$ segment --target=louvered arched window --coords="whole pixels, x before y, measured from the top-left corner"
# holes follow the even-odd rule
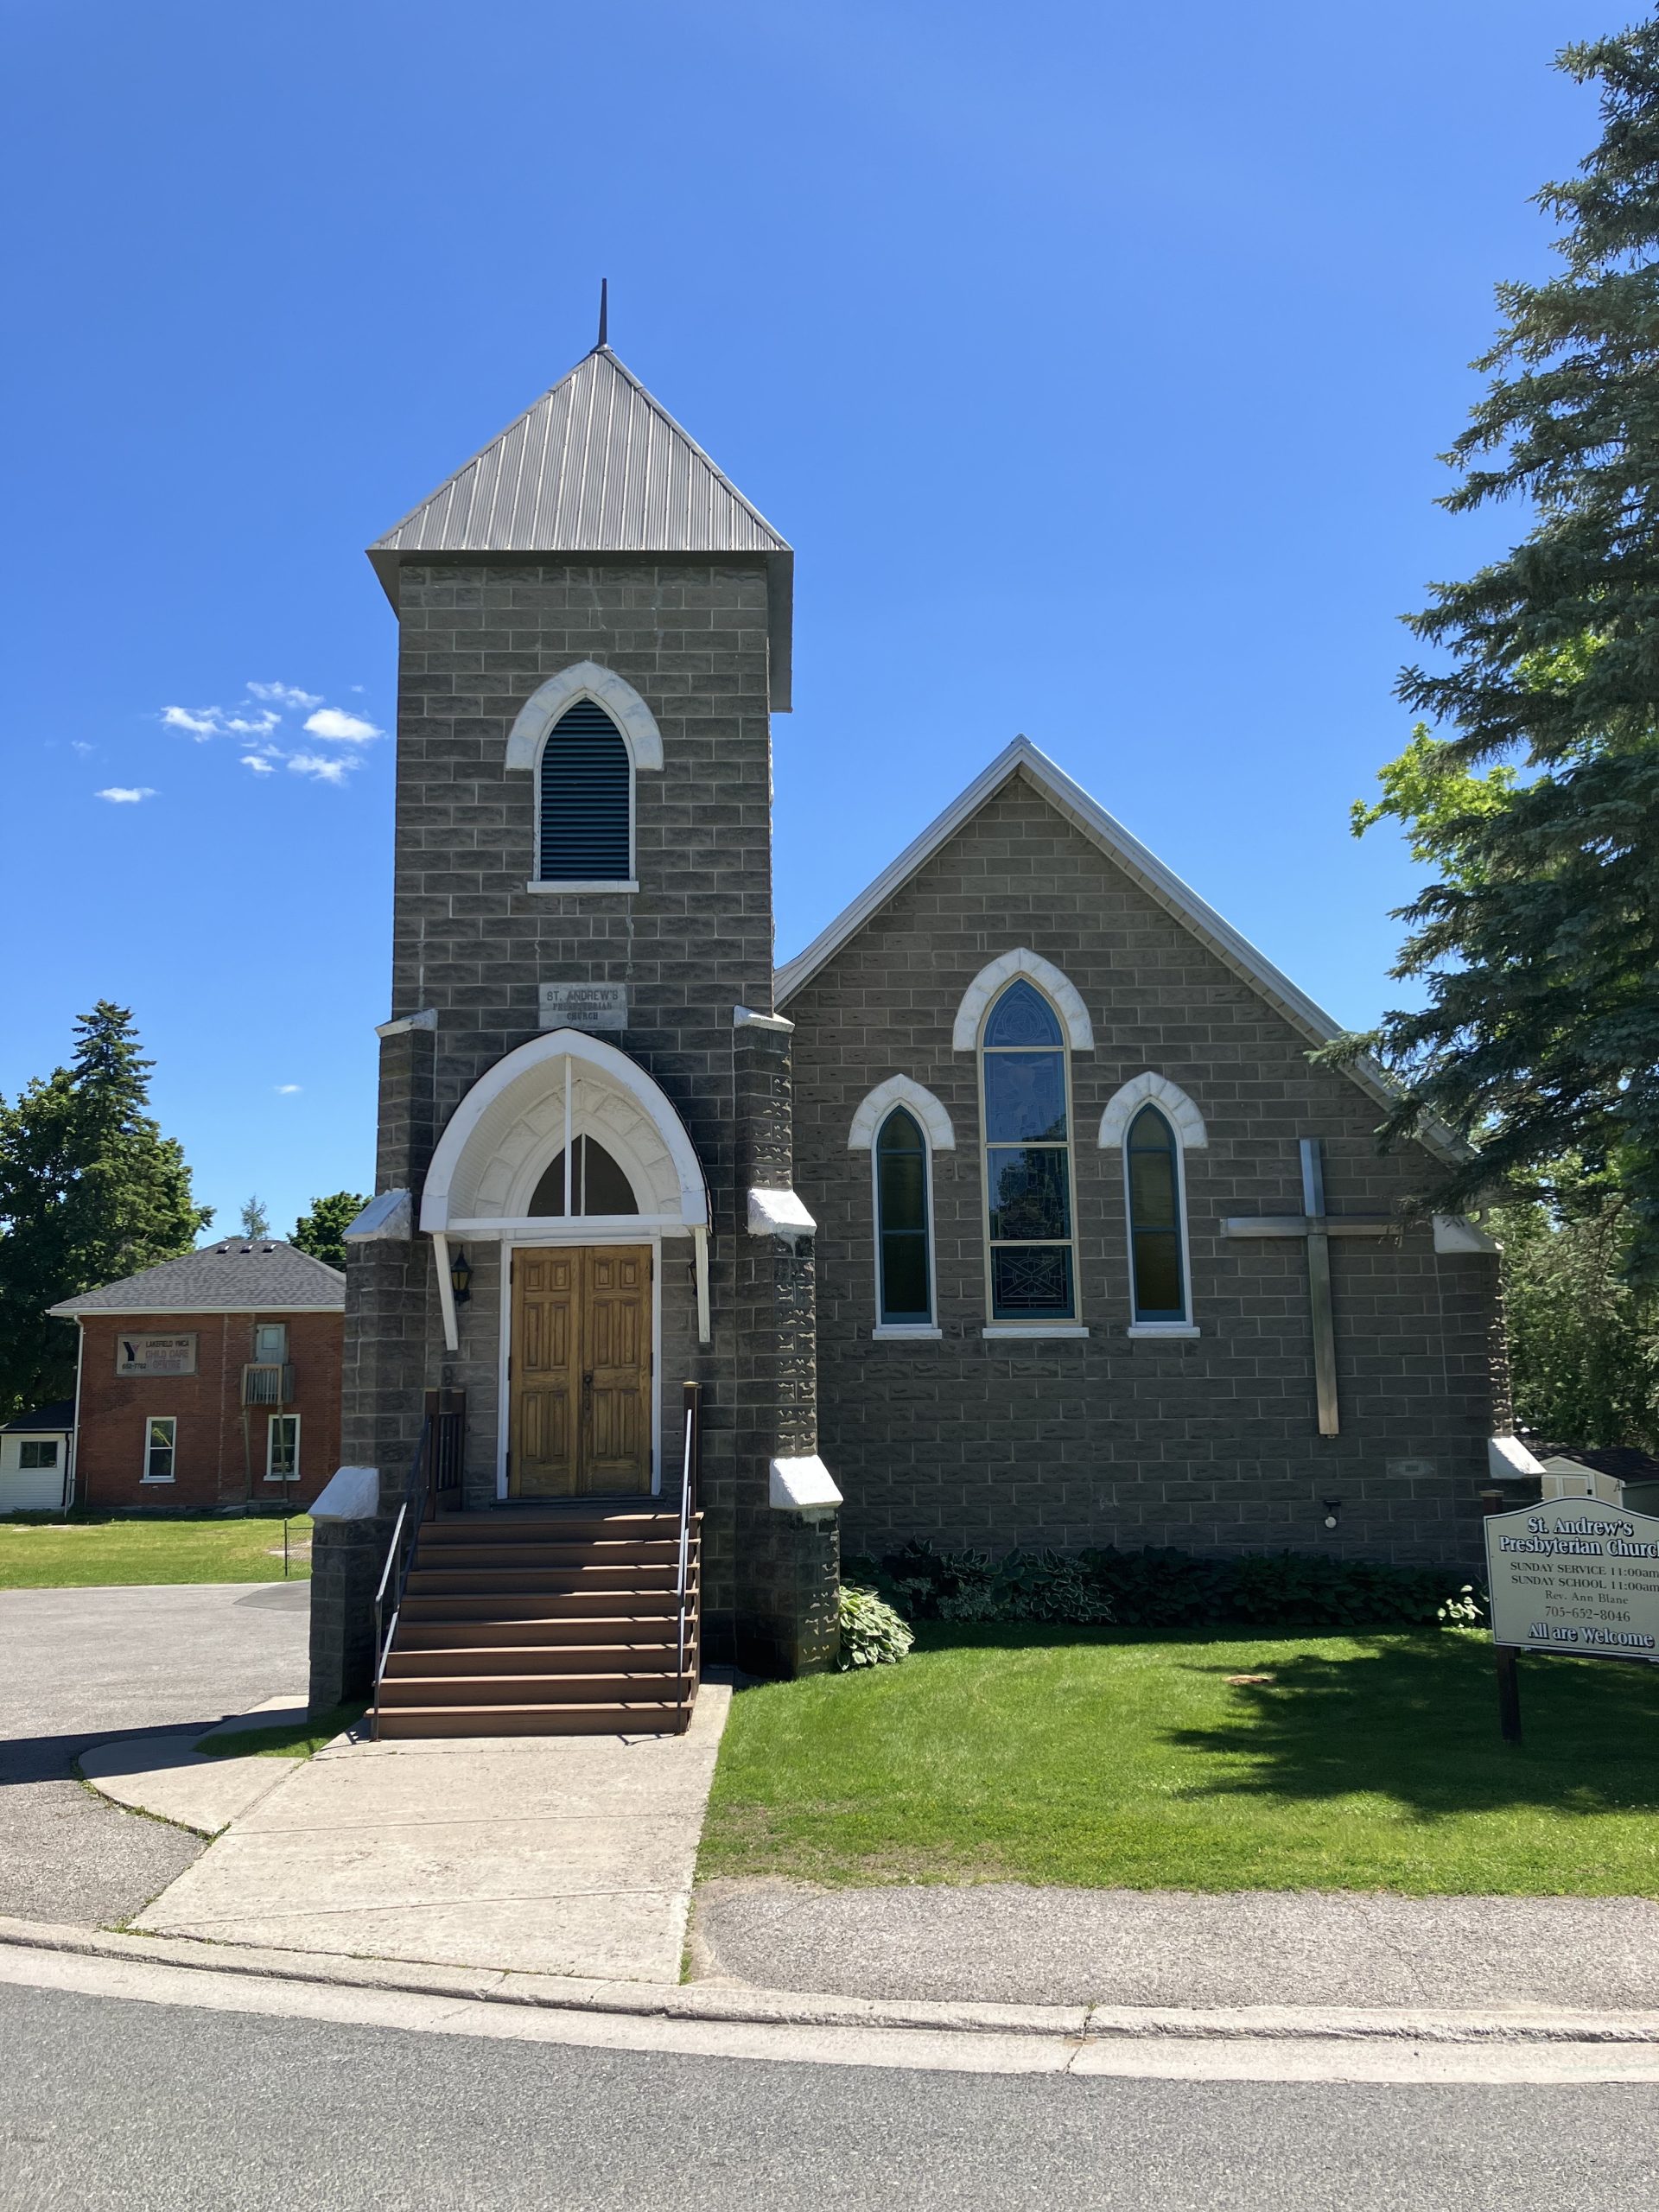
[[[626,740],[609,715],[593,699],[580,699],[567,709],[547,734],[539,765],[537,880],[582,887],[625,883],[632,876],[632,764]]]
[[[1022,976],[1010,982],[988,1010],[981,1039],[991,1319],[995,1323],[1074,1322],[1077,1303],[1071,1163],[1069,1074],[1065,1034],[1052,1004]]]

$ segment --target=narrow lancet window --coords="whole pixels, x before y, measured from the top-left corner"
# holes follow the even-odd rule
[[[1011,982],[989,1009],[981,1041],[991,1319],[1014,1322],[1071,1321],[1077,1312],[1070,1141],[1068,1065],[1063,1031],[1053,1007],[1033,984],[1022,978]]]
[[[927,1146],[920,1126],[908,1110],[896,1107],[883,1122],[874,1145],[874,1165],[880,1324],[889,1326],[925,1326],[933,1321],[929,1224],[929,1164]]]
[[[1134,1317],[1135,1323],[1185,1322],[1187,1318],[1181,1213],[1180,1161],[1175,1133],[1161,1111],[1148,1104],[1138,1111],[1128,1130],[1125,1149]]]

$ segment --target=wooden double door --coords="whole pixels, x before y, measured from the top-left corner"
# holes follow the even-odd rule
[[[508,1487],[510,1496],[529,1498],[649,1492],[652,1486],[652,1248],[645,1246],[518,1248],[512,1258]]]

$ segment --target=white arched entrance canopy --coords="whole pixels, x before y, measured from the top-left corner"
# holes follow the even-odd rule
[[[700,1337],[709,1341],[707,1239],[710,1210],[701,1162],[674,1105],[644,1069],[615,1047],[581,1032],[561,1028],[529,1041],[490,1068],[465,1095],[435,1147],[422,1196],[420,1226],[434,1238],[448,1344],[457,1348],[447,1250],[451,1236],[505,1237],[530,1233],[578,1242],[610,1231],[691,1236],[696,1242]],[[534,1192],[548,1166],[562,1152],[569,1161],[575,1135],[594,1137],[628,1176],[639,1209],[634,1215],[539,1217],[530,1212]]]

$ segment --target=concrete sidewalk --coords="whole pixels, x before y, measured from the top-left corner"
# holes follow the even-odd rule
[[[257,1798],[191,1867],[130,1924],[139,1931],[297,1951],[671,1985],[678,1980],[698,1841],[731,1692],[728,1683],[704,1680],[688,1733],[682,1737],[484,1738],[331,1745]]]
[[[779,1881],[713,1882],[699,1891],[690,1948],[696,1980],[881,1999],[1058,2005],[1624,2008],[1659,2009],[1659,1901],[1627,1897],[1405,1897],[1380,1893],[1258,1891],[1217,1894],[985,1885],[823,1888]]]

